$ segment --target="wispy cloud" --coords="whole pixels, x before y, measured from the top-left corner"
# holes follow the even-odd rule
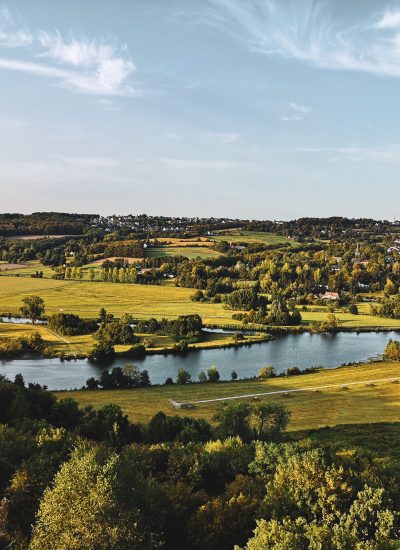
[[[386,11],[383,15],[380,20],[377,21],[376,26],[377,28],[386,29],[400,29],[400,9],[394,11],[390,10]]]
[[[284,122],[289,122],[293,121],[295,122],[304,120],[307,116],[312,111],[311,107],[296,103],[297,102],[289,102],[288,107],[283,114],[280,115],[280,119]]]
[[[71,156],[67,156],[59,155],[59,160],[64,163],[72,166],[84,168],[91,168],[95,167],[104,168],[109,168],[116,167],[120,165],[119,161],[113,158],[108,157],[96,156],[92,156],[88,157],[86,156],[79,157]]]
[[[127,56],[127,52],[125,47],[95,39],[82,38],[71,35],[67,38],[63,37],[59,31],[49,32],[43,30],[33,31],[16,28],[11,14],[3,8],[0,12],[0,46],[5,50],[0,57],[0,68],[34,74],[54,79],[60,85],[76,92],[94,95],[111,96],[133,95],[135,91],[127,82],[128,77],[136,70],[135,65]],[[22,47],[25,54],[23,58],[8,57],[5,52]]]
[[[231,132],[208,132],[207,134],[206,132],[206,137],[210,138],[223,144],[229,144],[238,142],[242,137],[243,136],[239,133]]]
[[[177,141],[181,141],[182,137],[177,134],[173,132],[170,132],[166,134],[166,138],[167,138],[171,140]]]
[[[342,9],[344,4],[340,4],[334,0],[284,0],[209,0],[209,9],[203,11],[201,21],[227,33],[249,50],[267,55],[298,60],[320,68],[336,70],[351,70],[400,77],[400,10],[383,11],[371,14],[370,10],[356,10],[353,20]]]
[[[34,39],[32,33],[27,29],[22,28],[18,29],[14,29],[14,18],[9,9],[5,6],[0,6],[0,46],[4,46],[10,48],[15,48],[25,46],[32,43]]]
[[[21,128],[27,127],[27,123],[24,121],[6,116],[1,116],[0,114],[0,128],[3,129],[12,129],[17,130]]]
[[[303,148],[297,149],[298,152],[311,153],[326,153],[330,155],[334,155],[334,160],[338,160],[339,158],[354,162],[369,162],[396,165],[400,164],[400,144],[387,144],[389,145],[377,146],[349,146],[345,147],[307,148]]]
[[[160,162],[174,168],[181,169],[193,169],[191,168],[206,169],[231,170],[238,169],[250,169],[255,167],[253,163],[234,161],[222,160],[207,160],[189,159],[167,158],[160,158]]]

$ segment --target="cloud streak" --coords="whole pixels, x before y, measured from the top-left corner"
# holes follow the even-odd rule
[[[326,69],[356,71],[400,77],[400,10],[384,11],[375,14],[355,12],[355,19],[349,20],[348,15],[340,11],[340,4],[332,0],[247,0],[209,0],[212,8],[205,11],[202,21],[227,33],[249,50],[266,55],[301,61],[313,66]]]
[[[133,95],[137,92],[127,82],[128,78],[135,72],[136,68],[134,64],[127,56],[126,48],[94,39],[78,38],[74,34],[65,39],[58,30],[51,33],[43,30],[32,32],[28,29],[15,29],[13,19],[7,10],[1,9],[0,14],[0,45],[3,49],[3,55],[0,55],[0,68],[27,73],[54,79],[59,85],[72,91],[85,94],[107,96],[124,96]],[[24,57],[17,59],[4,54],[17,48],[24,51]]]
[[[284,122],[292,122],[292,121],[296,122],[304,120],[312,111],[311,107],[299,104],[295,102],[290,102],[288,105],[288,109],[285,113],[280,116],[280,120]]]
[[[298,152],[307,153],[326,153],[353,162],[365,162],[380,163],[392,165],[400,165],[400,144],[387,144],[389,145],[377,146],[349,146],[345,147],[307,148],[303,148],[297,149]],[[334,160],[338,160],[336,157]]]
[[[73,166],[83,168],[91,168],[95,167],[106,168],[111,168],[116,167],[121,165],[116,159],[109,157],[96,156],[86,157],[88,156],[82,157],[64,156],[62,155],[58,157],[64,163]]]
[[[217,141],[222,144],[229,144],[238,142],[242,137],[242,135],[238,133],[232,132],[210,132],[206,134],[207,135],[205,136]]]
[[[255,168],[253,163],[233,161],[223,160],[207,160],[189,159],[167,158],[161,158],[159,162],[176,169],[211,169],[224,170],[247,169]]]

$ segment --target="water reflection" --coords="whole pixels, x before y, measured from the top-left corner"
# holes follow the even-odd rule
[[[235,370],[240,378],[255,376],[260,368],[267,365],[272,365],[278,374],[290,367],[304,368],[314,366],[330,368],[346,363],[367,360],[382,353],[389,339],[400,339],[397,332],[384,332],[382,333],[347,333],[312,335],[308,333],[283,335],[269,342],[236,348],[196,351],[183,355],[153,355],[131,361],[124,359],[118,359],[110,366],[122,366],[128,362],[136,364],[139,368],[148,370],[152,383],[164,383],[167,377],[175,378],[179,367],[190,371],[193,380],[197,380],[200,372],[214,365],[218,368],[222,379],[230,379],[231,371]],[[90,376],[99,377],[104,366],[93,364],[86,360],[62,362],[58,359],[42,359],[30,358],[9,361],[0,363],[0,373],[12,379],[18,373],[22,373],[26,381],[47,384],[50,389],[68,389],[81,387]]]

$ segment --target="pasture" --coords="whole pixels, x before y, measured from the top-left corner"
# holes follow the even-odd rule
[[[30,277],[37,272],[43,272],[43,278],[50,278],[55,272],[49,267],[44,265],[40,262],[36,260],[31,260],[33,261],[28,261],[23,264],[11,264],[4,262],[0,262],[0,276],[26,277]]]
[[[78,238],[83,236],[81,235],[68,234],[60,235],[45,235],[41,234],[43,235],[22,235],[10,236],[4,237],[8,240],[13,241],[30,241],[48,239],[60,239],[69,237],[70,238]]]
[[[198,313],[206,324],[231,325],[239,322],[232,320],[233,311],[224,309],[223,304],[192,302],[190,298],[194,294],[194,289],[176,287],[172,284],[160,285],[144,285],[64,280],[56,280],[49,278],[38,279],[30,277],[28,273],[34,273],[38,268],[37,264],[33,263],[16,271],[0,275],[0,314],[18,314],[23,298],[33,294],[41,296],[45,301],[47,315],[61,312],[78,314],[83,317],[94,318],[101,307],[105,307],[107,311],[119,317],[128,312],[137,318],[174,318],[180,315]],[[400,321],[398,320],[369,315],[369,304],[360,304],[360,315],[355,315],[337,309],[335,314],[340,323],[340,327],[353,329],[378,327],[400,329]],[[312,306],[301,312],[304,324],[321,323],[327,319],[328,312],[326,307],[316,307]],[[45,275],[49,277],[49,268],[43,267]],[[12,276],[12,273],[20,273],[19,277]]]
[[[360,328],[369,328],[376,327],[400,329],[400,320],[393,319],[370,315],[369,312],[369,304],[358,304],[360,314],[354,315],[340,309],[335,310],[335,315],[339,322],[339,326],[342,328],[349,328],[353,329]],[[300,311],[302,318],[304,324],[309,326],[314,323],[320,324],[326,320],[329,313],[326,307],[322,306],[313,306],[307,308],[307,311]]]
[[[146,257],[156,257],[179,256],[183,256],[190,259],[194,259],[199,257],[203,259],[220,256],[221,254],[208,246],[189,246],[185,244],[184,246],[167,246],[148,248],[146,251]]]
[[[287,244],[294,245],[299,243],[286,237],[269,232],[253,231],[246,231],[238,229],[231,229],[228,230],[217,232],[217,234],[209,237],[214,241],[226,241],[230,243],[263,244],[266,245]]]
[[[174,318],[181,315],[198,313],[203,319],[205,323],[224,324],[232,324],[232,311],[224,309],[222,304],[199,303],[189,300],[195,290],[171,286],[120,284],[108,283],[14,277],[0,277],[0,313],[18,313],[24,297],[31,295],[40,295],[45,301],[47,315],[61,312],[78,314],[83,317],[93,318],[97,316],[100,308],[104,307],[109,312],[120,318],[124,313],[129,313],[138,318]]]
[[[244,381],[164,386],[127,390],[110,390],[63,392],[56,392],[57,398],[73,397],[82,406],[90,404],[97,408],[112,403],[119,405],[133,422],[146,422],[157,412],[161,410],[168,414],[176,414],[204,418],[211,421],[218,407],[218,403],[199,404],[193,409],[173,409],[169,403],[170,399],[179,402],[187,402],[224,397],[272,391],[287,391],[291,389],[311,388],[307,391],[291,394],[269,395],[258,399],[283,403],[292,411],[289,431],[316,429],[327,426],[388,422],[395,422],[399,420],[400,410],[400,384],[390,381],[370,383],[363,383],[370,380],[400,377],[400,363],[381,362],[359,366],[327,370],[312,374],[270,379],[266,381]],[[339,387],[318,390],[313,388],[337,383]],[[356,386],[345,386],[352,382],[363,382]],[[247,398],[242,401],[254,402],[254,398]]]

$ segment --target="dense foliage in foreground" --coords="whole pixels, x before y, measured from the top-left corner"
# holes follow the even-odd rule
[[[318,443],[315,438],[291,440],[281,433],[290,418],[284,406],[262,402],[255,405],[240,403],[220,408],[213,427],[203,420],[157,413],[147,426],[132,425],[116,406],[108,405],[96,412],[90,407],[81,410],[72,399],[57,401],[54,396],[38,385],[25,386],[21,376],[12,383],[3,379],[0,383],[0,547],[42,549],[123,549],[184,548],[220,550],[233,548],[303,550],[311,548],[328,550],[393,549],[399,547],[400,475],[398,456],[384,448],[385,438],[370,426],[368,431],[382,442],[378,453],[330,439],[330,445]],[[400,431],[394,428],[390,451]]]

